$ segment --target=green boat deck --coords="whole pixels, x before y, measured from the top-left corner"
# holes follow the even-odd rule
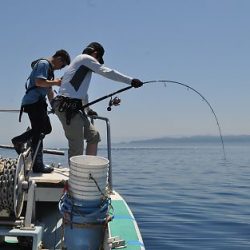
[[[114,216],[113,220],[109,223],[109,231],[110,237],[119,237],[121,241],[122,240],[125,240],[126,249],[131,250],[140,250],[145,249],[143,241],[139,230],[135,219],[132,213],[124,199],[118,194],[116,193],[114,199],[112,196],[114,195],[111,195],[113,209],[114,209]]]

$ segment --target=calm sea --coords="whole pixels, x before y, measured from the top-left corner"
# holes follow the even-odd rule
[[[183,143],[173,144],[131,144],[115,144],[112,150],[114,188],[124,197],[136,217],[146,248],[152,250],[182,249],[199,250],[203,249],[236,250],[250,249],[250,143],[233,143],[225,144],[226,158],[225,160],[221,145],[217,143],[207,143],[187,144]],[[66,158],[56,155],[55,161],[66,163]],[[98,153],[105,157],[106,151],[101,148]],[[52,156],[45,156],[48,162],[52,161]],[[4,153],[3,149],[0,154]]]

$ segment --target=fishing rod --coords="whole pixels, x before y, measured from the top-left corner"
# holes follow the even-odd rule
[[[0,112],[9,112],[7,113],[11,112],[15,112],[13,113],[20,112],[20,110],[14,109],[0,109]]]
[[[165,84],[170,83],[179,85],[191,90],[197,94],[206,102],[213,114],[217,125],[221,142],[223,150],[224,159],[226,159],[225,148],[223,139],[221,129],[219,122],[219,121],[215,112],[208,100],[198,91],[192,87],[188,85],[177,81],[167,80],[149,80],[151,81],[147,81],[143,82],[143,84],[154,83],[163,83]],[[82,110],[86,109],[85,108],[104,100],[108,98],[112,98],[111,99],[109,103],[109,107],[106,109],[109,111],[111,111],[111,106],[116,106],[120,104],[120,100],[121,99],[117,98],[112,99],[113,96],[119,93],[121,93],[130,89],[133,88],[131,85],[127,87],[126,87],[99,98],[95,100],[84,105],[83,104]],[[19,110],[1,109],[0,108],[0,112],[19,112]]]
[[[223,150],[224,159],[226,159],[225,148],[222,134],[221,127],[219,123],[219,121],[215,112],[208,100],[198,91],[192,87],[188,85],[177,81],[167,80],[152,80],[144,82],[144,84],[151,83],[162,83],[166,84],[167,83],[171,83],[179,85],[191,90],[197,94],[202,98],[202,100],[206,102],[209,107],[211,111],[214,116],[218,129],[221,142]]]
[[[206,102],[209,107],[211,111],[214,116],[218,129],[221,142],[223,150],[224,159],[226,159],[225,148],[221,130],[221,125],[220,127],[219,121],[215,112],[208,100],[198,91],[192,87],[188,85],[177,81],[167,80],[149,80],[151,81],[147,81],[143,82],[143,84],[154,83],[163,83],[165,84],[170,83],[179,85],[191,90],[197,94]],[[90,106],[94,104],[110,97],[112,98],[113,96],[117,94],[128,90],[132,88],[132,86],[127,86],[129,87],[126,87],[114,92],[90,102],[83,106],[83,109]],[[114,105],[119,105],[120,101],[120,98],[118,104],[111,99],[109,103],[109,107],[106,109],[109,111],[111,110],[111,106]]]
[[[109,98],[117,94],[128,90],[134,87],[130,85],[130,86],[123,88],[117,91],[116,91],[104,96],[97,99],[82,106],[82,110],[105,99]],[[110,111],[111,109],[110,107],[113,105],[119,105],[120,101],[120,99],[118,100],[116,99],[112,100],[111,98],[111,102],[110,102],[108,110]],[[20,112],[20,110],[12,109],[0,109],[0,112]]]
[[[130,85],[130,86],[123,88],[117,91],[111,93],[105,96],[99,98],[95,100],[84,105],[83,104],[82,110],[86,109],[85,108],[90,106],[103,100],[111,97],[111,99],[109,103],[109,107],[106,109],[109,111],[111,111],[111,106],[116,106],[120,104],[120,100],[121,99],[117,98],[112,99],[113,96],[117,94],[128,90],[134,87]]]
[[[52,149],[43,149],[43,153],[47,154],[60,155],[65,155],[64,151]],[[10,145],[6,145],[0,144],[0,148],[7,149],[14,149],[14,146]]]

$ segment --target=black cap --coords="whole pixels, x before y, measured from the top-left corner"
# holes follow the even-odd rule
[[[100,43],[96,42],[93,42],[91,43],[84,49],[82,53],[85,54],[90,54],[96,51],[98,52],[98,58],[99,56],[98,60],[100,64],[104,64],[103,56],[105,51],[103,47]]]

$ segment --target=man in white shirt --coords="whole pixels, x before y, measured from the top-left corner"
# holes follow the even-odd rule
[[[55,112],[62,124],[69,145],[68,158],[77,155],[82,155],[84,146],[83,141],[85,138],[87,142],[86,153],[88,155],[97,155],[97,146],[100,139],[99,133],[92,124],[91,124],[86,115],[82,116],[79,111],[83,105],[88,103],[88,89],[90,84],[92,73],[93,72],[115,81],[126,83],[136,88],[140,87],[144,84],[140,80],[127,76],[113,69],[111,69],[103,65],[104,63],[103,56],[105,51],[102,45],[96,42],[92,42],[84,49],[82,53],[75,58],[65,71],[59,91],[58,95],[55,99],[54,107]]]

